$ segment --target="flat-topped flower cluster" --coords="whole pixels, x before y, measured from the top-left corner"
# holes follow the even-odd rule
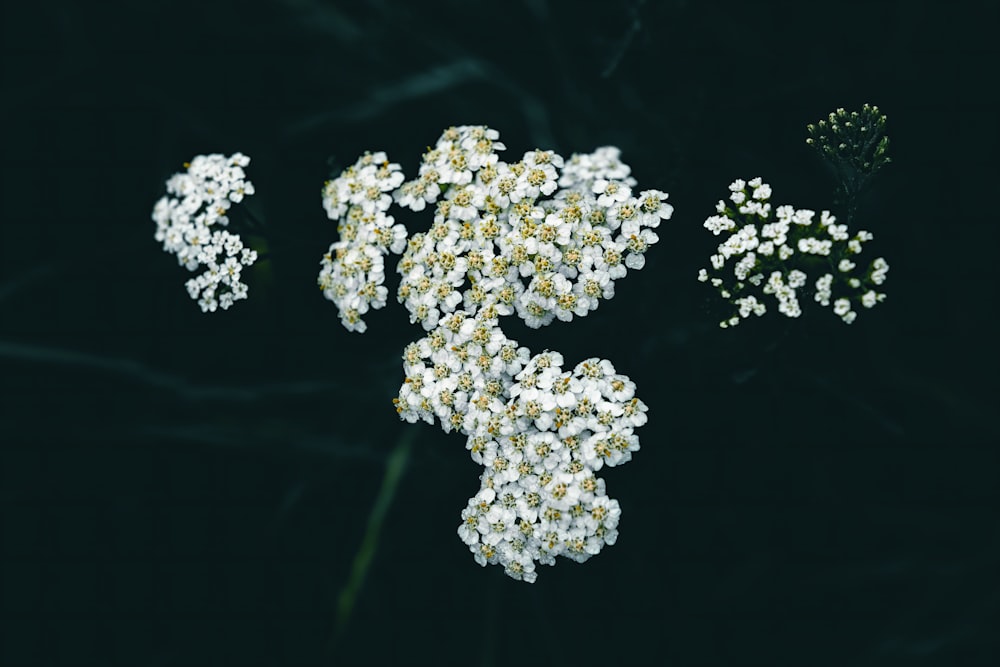
[[[868,309],[885,299],[885,294],[874,289],[884,284],[889,267],[883,257],[876,258],[865,268],[857,261],[864,244],[874,238],[870,232],[862,230],[851,236],[845,224],[837,224],[835,217],[824,209],[817,220],[815,211],[784,205],[771,209],[771,187],[758,178],[747,181],[738,179],[729,186],[729,202],[719,200],[715,214],[705,220],[704,227],[717,236],[728,234],[710,258],[711,269],[700,269],[698,279],[717,288],[721,296],[738,308],[734,314],[720,322],[722,328],[735,326],[752,314],[760,316],[766,312],[768,296],[775,298],[780,313],[793,318],[801,316],[803,293],[822,306],[831,306],[835,314],[849,325],[857,318],[857,306]]]
[[[367,153],[323,188],[323,205],[329,217],[337,222],[340,238],[323,258],[318,282],[325,296],[337,305],[343,325],[352,331],[365,331],[362,315],[387,303],[383,256],[402,253],[397,269],[401,277],[397,298],[427,334],[404,349],[404,379],[395,403],[402,420],[438,423],[444,431],[462,433],[473,460],[484,466],[479,492],[470,499],[458,533],[481,565],[498,564],[513,578],[534,582],[537,563],[554,564],[557,555],[582,562],[616,540],[620,508],[595,472],[628,461],[640,445],[634,429],[645,423],[647,407],[635,395],[635,385],[606,360],[590,359],[564,372],[562,355],[550,350],[534,356],[503,333],[499,319],[515,314],[532,328],[585,316],[615,294],[615,281],[644,266],[646,250],[660,239],[654,230],[674,212],[665,192],[649,189],[634,194],[635,180],[614,147],[564,158],[552,151],[534,149],[512,164],[498,159],[505,147],[496,131],[479,125],[446,128],[435,146],[424,155],[417,177],[405,183],[400,168],[383,153]],[[434,218],[428,231],[410,234],[387,213],[393,202],[416,213],[431,207]]]
[[[605,494],[605,482],[594,474],[602,468],[628,462],[640,443],[633,430],[646,422],[646,405],[635,396],[635,385],[607,360],[590,359],[578,364],[572,372],[563,370],[563,355],[549,351],[531,357],[528,349],[505,337],[496,320],[457,311],[445,317],[433,332],[406,347],[404,354],[405,378],[395,405],[403,420],[438,422],[444,430],[461,432],[474,461],[484,466],[478,493],[470,499],[458,533],[481,565],[500,564],[511,577],[534,582],[536,563],[552,565],[560,554],[581,563],[617,539],[619,503]]]
[[[553,151],[529,151],[516,163],[501,162],[496,151],[504,149],[496,131],[475,125],[447,129],[434,147],[424,155],[418,177],[402,184],[398,166],[386,162],[384,154],[368,155],[324,188],[324,208],[341,226],[341,238],[324,260],[319,282],[326,296],[336,303],[347,326],[358,329],[357,315],[383,305],[381,254],[404,251],[397,268],[402,277],[398,299],[427,332],[435,328],[441,317],[460,308],[472,314],[491,306],[498,317],[515,313],[534,329],[558,319],[567,321],[595,310],[601,300],[614,296],[615,281],[644,265],[644,252],[659,239],[653,230],[674,211],[661,190],[646,190],[633,195],[634,180],[616,148],[606,147],[586,155],[575,155],[567,161]],[[391,202],[387,193],[399,185],[391,197],[401,206],[416,212],[434,205],[434,219],[429,231],[413,234],[403,246],[406,230],[384,214]],[[374,278],[365,270],[333,271],[336,252],[373,267]],[[384,173],[381,179],[375,178],[376,167]],[[375,297],[361,293],[365,286]]]
[[[246,177],[243,167],[249,164],[250,158],[240,153],[229,156],[217,154],[195,156],[186,166],[188,170],[173,175],[166,183],[167,194],[156,202],[152,215],[156,226],[155,239],[163,244],[164,251],[176,255],[179,263],[192,272],[204,268],[201,274],[187,281],[186,286],[191,298],[197,300],[203,312],[214,312],[217,308],[228,309],[234,302],[247,298],[248,286],[240,280],[243,268],[250,266],[257,260],[257,252],[244,246],[241,237],[221,228],[229,225],[228,213],[232,205],[253,194],[254,186]]]

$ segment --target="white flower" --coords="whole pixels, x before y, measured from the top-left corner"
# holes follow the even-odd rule
[[[838,241],[844,241],[848,240],[847,227],[846,225],[837,225],[831,223],[826,228],[833,240]]]
[[[592,154],[575,154],[565,163],[559,183],[560,187],[589,189],[592,183],[598,179],[615,180],[623,182],[630,186],[636,184],[630,176],[631,169],[628,165],[620,161],[620,151],[617,147],[606,146],[597,149]]]
[[[724,231],[730,231],[735,229],[736,225],[734,221],[725,216],[712,216],[706,219],[703,226],[717,236]]]
[[[653,189],[643,191],[638,195],[640,210],[642,221],[646,226],[654,228],[659,226],[661,220],[669,220],[672,216],[674,210],[672,205],[666,202],[668,194],[662,191]]]
[[[832,242],[829,240],[822,240],[812,237],[806,237],[798,240],[797,246],[799,251],[808,254],[824,255],[829,255],[832,249]]]
[[[803,311],[796,291],[809,285],[808,272],[816,266],[816,260],[809,256],[828,257],[837,268],[836,274],[826,272],[816,280],[813,301],[827,307],[833,300],[835,313],[849,324],[857,317],[848,299],[834,299],[835,284],[853,290],[863,289],[863,280],[854,273],[859,267],[850,257],[861,252],[862,244],[873,237],[869,232],[859,231],[853,238],[849,236],[846,225],[837,225],[835,217],[825,210],[820,212],[818,228],[826,231],[823,239],[811,229],[816,212],[783,204],[775,207],[771,219],[771,188],[758,177],[747,182],[737,178],[729,187],[731,201],[738,206],[736,213],[721,200],[716,207],[716,215],[707,217],[703,226],[715,235],[727,235],[710,258],[712,269],[701,269],[697,280],[711,285],[736,308],[736,313],[720,322],[722,328],[734,327],[752,313],[761,314],[765,311],[763,296],[773,296],[778,302],[778,312],[790,317],[799,317]],[[889,266],[879,257],[871,264],[864,281],[869,289],[859,297],[864,307],[871,308],[886,296],[869,288],[882,284],[886,278]],[[729,258],[738,258],[731,273],[721,271]]]
[[[190,271],[206,268],[200,276],[184,283],[189,295],[198,302],[203,312],[214,312],[220,307],[227,311],[235,302],[247,298],[248,287],[240,281],[243,267],[252,265],[257,259],[256,252],[244,247],[242,239],[237,235],[219,228],[229,224],[227,213],[234,204],[255,193],[254,185],[247,180],[243,168],[249,164],[249,158],[240,152],[229,156],[217,154],[195,156],[187,166],[187,171],[175,174],[166,183],[167,194],[154,204],[152,218],[157,226],[154,238],[163,244],[164,251],[177,256],[178,262]]]
[[[872,265],[870,278],[873,284],[880,285],[884,283],[889,269],[888,263],[881,257],[874,259]]]
[[[735,304],[739,306],[739,313],[741,318],[748,318],[751,313],[761,317],[766,311],[766,305],[762,302],[758,301],[754,295],[741,298],[735,300]]]
[[[815,301],[824,306],[828,306],[830,302],[830,298],[832,293],[831,288],[834,276],[830,272],[820,277],[815,284],[816,291],[814,297]]]
[[[594,181],[592,188],[592,192],[598,196],[597,205],[608,208],[616,203],[623,202],[631,196],[631,189],[626,185],[618,181],[610,180],[601,178]]]
[[[765,201],[769,199],[771,195],[771,188],[767,183],[762,183],[754,188],[752,196],[755,200]]]
[[[792,220],[796,225],[807,226],[811,224],[815,212],[808,209],[800,209],[795,211]],[[829,213],[826,211],[821,212],[824,214]]]

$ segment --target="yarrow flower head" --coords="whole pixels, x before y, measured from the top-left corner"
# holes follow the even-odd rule
[[[876,258],[865,270],[857,260],[863,244],[874,237],[870,232],[860,231],[851,237],[846,225],[837,223],[829,211],[822,211],[817,221],[815,211],[783,205],[773,209],[770,202],[771,188],[758,177],[749,181],[738,179],[730,185],[729,203],[721,199],[716,206],[716,214],[705,219],[704,226],[716,236],[726,235],[710,259],[712,269],[702,268],[697,278],[718,289],[721,296],[737,308],[734,314],[720,322],[722,328],[734,326],[751,315],[762,316],[767,310],[768,297],[773,297],[781,314],[794,318],[803,314],[800,298],[804,293],[822,306],[832,306],[834,313],[847,323],[852,323],[857,315],[856,307],[870,308],[885,299],[885,294],[873,288],[884,283],[889,267],[883,257]]]
[[[430,230],[412,236],[397,269],[402,277],[398,299],[427,332],[433,330],[441,318],[461,308],[472,315],[487,307],[500,316],[516,314],[531,328],[585,316],[614,295],[615,281],[644,266],[644,252],[660,239],[653,230],[673,214],[665,192],[650,189],[634,195],[630,168],[619,161],[617,148],[604,147],[588,155],[574,155],[567,161],[553,151],[531,150],[515,163],[500,161],[496,151],[504,148],[496,131],[478,125],[445,129],[435,148],[426,153],[417,179],[403,184],[393,196],[398,203],[415,211],[435,204],[435,216]]]
[[[634,430],[646,422],[646,407],[635,395],[635,385],[606,360],[590,359],[565,372],[562,355],[552,350],[535,356],[505,335],[500,319],[516,313],[530,328],[586,315],[615,293],[615,281],[644,266],[644,252],[659,239],[654,230],[674,212],[664,191],[647,190],[634,194],[635,180],[612,146],[565,159],[553,151],[532,150],[512,164],[498,159],[503,146],[496,131],[481,125],[446,128],[434,148],[426,151],[416,179],[398,184],[391,199],[414,213],[433,206],[431,229],[410,236],[397,267],[401,280],[397,298],[427,333],[403,350],[404,379],[394,403],[401,418],[409,422],[423,421],[463,435],[472,459],[484,467],[478,493],[470,499],[457,532],[481,565],[498,564],[513,578],[534,582],[538,563],[553,565],[558,555],[582,562],[617,540],[620,506],[607,496],[597,470],[627,462],[640,445]],[[350,216],[351,194],[365,189],[345,181],[327,185],[325,205],[331,217]],[[381,210],[388,200],[371,189],[374,210]],[[388,191],[389,179],[377,191]]]
[[[179,263],[191,271],[204,270],[201,274],[187,281],[186,286],[191,298],[197,301],[204,312],[215,312],[218,308],[227,309],[235,302],[247,298],[248,288],[241,280],[243,269],[257,261],[257,252],[245,246],[240,236],[223,229],[228,225],[230,208],[255,192],[253,184],[247,179],[243,168],[249,164],[250,158],[240,153],[229,156],[217,154],[195,156],[186,166],[188,170],[173,175],[166,183],[167,195],[158,200],[153,209],[152,218],[156,224],[155,239],[163,244],[164,251],[176,255]]]
[[[470,499],[457,532],[481,565],[498,564],[513,578],[534,582],[536,563],[554,565],[556,555],[583,562],[616,540],[620,508],[617,501],[606,496],[604,480],[595,475],[599,469],[628,462],[640,443],[633,430],[646,422],[646,405],[635,396],[635,385],[607,360],[591,359],[578,364],[572,372],[562,370],[563,356],[550,350],[534,356],[505,336],[495,322],[458,311],[446,317],[433,332],[408,346],[403,354],[405,378],[395,405],[402,418],[411,421],[439,422],[444,430],[462,432],[472,459],[484,466],[478,493]]]
[[[495,317],[473,316],[460,310],[446,316],[431,333],[406,347],[403,355],[405,379],[394,402],[402,419],[438,423],[446,432],[457,431],[466,437],[466,447],[474,461],[484,466],[479,489],[464,511],[458,533],[481,565],[500,564],[511,577],[534,582],[536,562],[552,565],[560,555],[582,562],[616,540],[620,509],[617,501],[606,496],[605,482],[594,474],[603,467],[626,463],[640,446],[634,430],[646,422],[646,405],[635,396],[635,386],[628,377],[618,374],[609,360],[592,359],[582,362],[571,372],[562,370],[563,356],[551,350],[535,356],[502,333]]]
[[[391,252],[399,255],[406,243],[406,228],[386,212],[393,202],[390,193],[402,183],[404,177],[398,164],[389,162],[384,152],[365,154],[333,180],[326,182],[323,191],[323,205],[329,218],[337,222],[340,239],[331,245],[321,261],[321,269],[317,282],[325,297],[337,306],[342,323],[348,330],[364,332],[367,325],[360,317],[368,311],[385,307],[388,290],[383,284],[385,276],[383,256]]]

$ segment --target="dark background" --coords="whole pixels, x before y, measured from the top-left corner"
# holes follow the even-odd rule
[[[997,208],[996,2],[873,2],[586,2],[529,0],[501,3],[289,0],[265,3],[77,3],[58,1],[3,10],[0,354],[0,665],[796,665],[1000,665],[1000,508],[997,404]],[[618,296],[586,319],[531,332],[509,321],[509,334],[534,350],[559,349],[570,362],[604,356],[635,381],[651,415],[634,462],[604,475],[623,508],[620,542],[583,566],[563,561],[529,586],[477,565],[454,531],[479,475],[459,436],[397,421],[391,402],[401,380],[401,348],[420,334],[397,303],[368,317],[369,334],[348,334],[314,285],[320,257],[336,234],[319,205],[322,182],[365,150],[385,150],[412,177],[423,149],[451,124],[486,124],[500,130],[510,161],[536,146],[569,154],[617,144],[641,186],[667,189],[677,210],[643,269],[618,285]],[[854,224],[877,235],[866,252],[889,259],[888,300],[849,327],[820,309],[792,322],[773,314],[725,332],[712,291],[693,279],[718,242],[700,226],[733,178],[765,177],[777,203],[831,208],[835,183],[805,143],[805,124],[867,101],[887,112],[892,162],[875,181]],[[204,316],[182,287],[187,273],[154,242],[150,212],[166,178],[197,153],[245,151],[270,258],[249,272],[250,301]],[[412,449],[353,608],[335,635],[338,610],[392,451],[412,436]],[[428,214],[404,217],[411,231],[429,225]]]

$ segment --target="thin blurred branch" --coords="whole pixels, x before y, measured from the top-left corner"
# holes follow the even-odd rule
[[[419,432],[417,428],[404,428],[394,448],[387,461],[382,483],[371,510],[362,542],[355,556],[347,583],[338,596],[336,619],[331,645],[331,651],[343,635],[352,614],[355,602],[364,582],[378,547],[378,541],[386,515],[395,497],[399,483],[405,471],[413,444]]]
[[[198,386],[179,376],[173,375],[147,366],[134,360],[89,354],[72,350],[0,341],[0,358],[20,362],[67,366],[103,372],[124,377],[151,387],[168,391],[188,400],[209,400],[239,402],[249,402],[275,397],[325,392],[344,393],[342,383],[305,381],[273,384],[217,386]]]
[[[365,30],[356,22],[335,7],[330,3],[319,2],[315,0],[283,0],[284,4],[288,7],[301,25],[310,30],[325,33],[337,41],[346,44],[354,44],[367,36]]]
[[[480,74],[480,78],[489,84],[495,85],[504,90],[520,102],[522,115],[533,134],[532,138],[538,146],[556,146],[555,136],[545,104],[541,99],[491,63],[477,57],[452,40],[442,38],[428,42],[428,47],[434,49],[443,57],[452,58],[457,55],[467,62],[475,66]]]
[[[645,0],[636,0],[629,8],[629,13],[631,20],[629,27],[622,38],[618,48],[601,74],[602,78],[609,78],[617,68],[631,44],[634,38],[642,28],[641,22],[639,16],[639,10],[645,2]]]
[[[256,447],[278,447],[282,449],[321,455],[325,457],[376,464],[383,464],[386,459],[385,452],[366,443],[352,444],[344,443],[342,434],[335,435],[331,432],[307,432],[303,426],[298,431],[293,421],[276,419],[272,422],[236,422],[232,419],[223,417],[216,421],[186,421],[180,424],[170,423],[147,424],[126,432],[137,437],[136,441],[144,442],[151,438],[164,438],[173,443],[193,442],[197,444],[246,449]],[[119,435],[111,431],[108,436]]]
[[[450,89],[468,82],[483,79],[485,75],[480,62],[464,58],[452,63],[434,66],[426,70],[411,74],[402,79],[374,87],[365,95],[358,95],[358,102],[308,117],[289,127],[285,132],[293,135],[309,132],[322,125],[333,123],[350,123],[384,114],[396,106],[410,100],[431,95]]]
[[[555,141],[547,111],[540,100],[488,62],[469,56],[465,56],[449,63],[436,65],[425,70],[413,73],[400,80],[375,87],[366,94],[358,95],[360,102],[307,117],[285,128],[285,134],[291,136],[312,132],[322,126],[335,123],[352,124],[364,119],[384,115],[402,103],[443,92],[467,83],[478,82],[498,86],[518,101],[527,125],[532,128],[534,141],[541,145],[554,145]]]
[[[965,424],[995,441],[1000,439],[1000,426],[995,417],[996,407],[988,400],[980,400],[979,395],[950,386],[940,379],[933,379],[925,374],[920,374],[904,368],[897,368],[891,376],[897,391],[923,396],[946,406],[957,414]]]
[[[523,115],[536,134],[534,139],[542,145],[553,145],[554,140],[548,116],[543,103],[489,63],[471,56],[464,56],[449,63],[436,65],[424,70],[410,74],[402,79],[372,88],[367,94],[359,95],[357,103],[307,117],[288,127],[285,134],[296,135],[311,132],[324,125],[335,123],[354,123],[364,119],[383,115],[402,103],[443,92],[470,82],[482,82],[501,87],[519,101]]]
[[[867,402],[860,400],[851,392],[839,389],[827,378],[817,373],[799,372],[799,376],[830,396],[849,406],[859,413],[867,415],[870,419],[876,423],[885,431],[894,437],[899,438],[905,436],[905,430],[897,421],[881,413],[877,409]]]

